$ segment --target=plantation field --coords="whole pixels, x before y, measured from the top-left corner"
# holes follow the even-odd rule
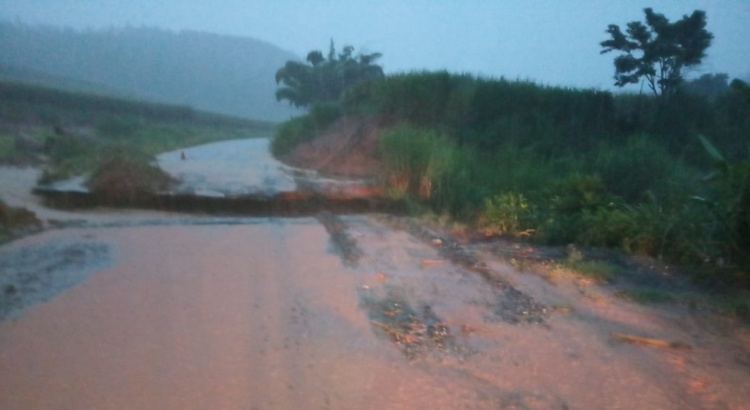
[[[720,286],[750,286],[750,103],[746,86],[739,82],[710,97],[682,91],[668,98],[540,86],[533,83],[484,78],[440,72],[414,72],[361,82],[347,89],[338,100],[313,104],[308,115],[280,124],[273,145],[273,153],[294,162],[296,147],[309,147],[318,136],[332,133],[344,123],[378,124],[376,149],[372,154],[379,162],[371,168],[390,194],[408,200],[416,212],[449,218],[490,234],[513,237],[540,244],[606,247],[661,258],[691,268],[695,279]],[[350,149],[359,153],[355,130],[327,147],[339,158],[346,158]]]

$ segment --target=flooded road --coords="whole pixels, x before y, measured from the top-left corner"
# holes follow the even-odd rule
[[[478,248],[463,249],[471,263],[461,263],[446,257],[445,249],[461,249],[440,237],[422,237],[393,226],[382,215],[322,216],[315,218],[216,218],[132,211],[107,218],[107,210],[50,213],[56,217],[79,218],[83,223],[28,236],[0,247],[0,276],[21,278],[1,289],[3,301],[16,301],[26,292],[39,297],[14,305],[13,314],[0,323],[0,409],[552,409],[747,409],[750,402],[750,334],[748,327],[710,323],[681,306],[641,306],[617,297],[610,288],[573,277],[545,278],[531,271],[524,272]],[[639,335],[675,343],[666,347],[626,343],[615,334]],[[186,149],[186,164],[200,156]],[[52,288],[53,292],[39,295],[39,286]]]
[[[273,158],[268,151],[269,139],[263,138],[223,141],[160,154],[157,158],[158,165],[167,172],[181,181],[175,192],[195,194],[205,196],[223,196],[256,195],[271,196],[284,192],[290,192],[296,190],[296,184],[292,175],[292,168],[286,166]]]

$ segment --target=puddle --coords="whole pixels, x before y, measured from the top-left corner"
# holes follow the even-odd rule
[[[57,241],[16,247],[12,246],[3,248],[0,252],[0,322],[17,318],[30,306],[50,300],[60,293],[86,280],[91,274],[105,268],[113,263],[109,248],[105,243],[93,242],[62,241]]]
[[[417,311],[412,307],[410,302],[396,291],[392,290],[382,297],[378,297],[371,292],[365,291],[360,292],[360,304],[367,314],[374,332],[390,340],[397,345],[407,359],[413,360],[430,353],[434,354],[440,351],[446,351],[453,348],[454,344],[450,329],[445,322],[434,313],[429,305],[422,305]]]

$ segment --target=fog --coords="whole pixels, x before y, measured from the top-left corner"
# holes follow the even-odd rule
[[[645,2],[623,1],[552,0],[456,1],[417,0],[407,2],[395,0],[368,1],[334,0],[319,1],[279,0],[270,1],[226,0],[219,2],[199,0],[167,0],[156,2],[149,0],[34,0],[0,0],[0,17],[5,21],[86,28],[98,28],[127,25],[157,27],[178,31],[186,29],[251,37],[266,41],[301,56],[314,49],[326,50],[332,38],[339,45],[351,44],[359,51],[384,53],[380,61],[387,73],[424,69],[435,70],[439,69],[513,79],[531,80],[547,85],[611,89],[613,72],[612,55],[600,55],[599,42],[605,39],[605,28],[612,23],[623,26],[630,21],[643,19],[643,7],[650,7],[674,21],[696,9],[706,10],[709,29],[716,36],[704,64],[687,74],[695,76],[705,73],[724,72],[733,77],[750,76],[750,3],[746,0],[665,0]]]

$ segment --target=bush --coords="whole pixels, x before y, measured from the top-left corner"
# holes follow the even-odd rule
[[[430,199],[434,193],[434,185],[450,169],[454,147],[443,134],[433,131],[415,128],[407,125],[401,125],[386,131],[380,139],[379,144],[384,164],[384,177],[391,192],[399,196],[408,194],[423,199]]]
[[[664,181],[671,181],[674,173],[681,170],[677,162],[668,153],[665,146],[646,135],[635,135],[627,139],[624,144],[601,144],[599,148],[589,154],[586,158],[588,165],[587,170],[591,173],[599,176],[608,193],[618,196],[629,202],[636,203],[643,201],[647,192],[661,189]]]
[[[103,137],[116,140],[131,137],[141,126],[136,121],[119,117],[111,117],[103,121],[96,127],[97,133]]]
[[[307,115],[294,118],[280,125],[277,129],[270,147],[271,153],[276,157],[281,157],[292,152],[296,146],[304,142],[310,141],[323,132],[328,127],[341,117],[342,111],[339,104],[330,102],[316,103],[312,105]]]
[[[484,215],[491,230],[500,234],[509,234],[513,236],[530,236],[536,229],[538,222],[534,207],[523,194],[512,192],[509,192],[485,199]]]
[[[93,194],[102,200],[113,203],[122,204],[135,203],[161,191],[168,189],[174,182],[172,178],[153,163],[149,156],[139,152],[120,147],[112,150],[100,160],[96,169],[87,183]]]
[[[4,201],[0,200],[0,242],[10,239],[19,234],[30,229],[38,228],[42,225],[41,221],[37,218],[35,213],[25,208],[13,207],[7,205]]]
[[[316,135],[312,119],[308,116],[300,116],[292,119],[281,124],[277,129],[273,139],[270,145],[270,150],[273,156],[277,157],[281,157],[288,154],[299,144],[313,139]]]

